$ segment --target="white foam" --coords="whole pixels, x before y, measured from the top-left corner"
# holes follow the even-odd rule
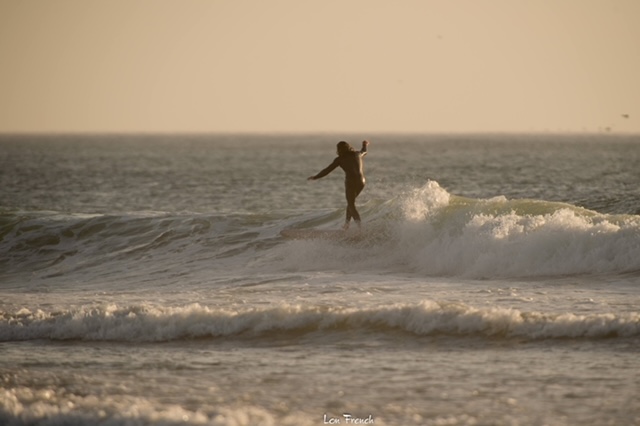
[[[66,425],[83,425],[106,424],[115,426],[162,425],[178,425],[250,426],[257,425],[273,426],[278,425],[295,425],[308,426],[317,423],[317,419],[312,420],[309,416],[301,413],[292,413],[284,416],[275,414],[261,407],[249,405],[235,406],[217,406],[205,404],[196,411],[189,410],[179,405],[160,403],[151,399],[122,395],[95,396],[75,394],[67,390],[61,390],[54,388],[34,389],[24,386],[8,387],[0,393],[0,423],[13,426],[38,424],[43,426]]]

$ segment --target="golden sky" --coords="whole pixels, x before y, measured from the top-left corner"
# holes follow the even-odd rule
[[[598,132],[610,127],[615,132],[640,132],[640,0],[321,0],[201,0],[92,0],[0,0],[0,132],[385,132]]]

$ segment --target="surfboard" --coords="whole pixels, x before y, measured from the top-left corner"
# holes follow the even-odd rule
[[[328,230],[306,229],[285,229],[280,233],[284,238],[296,240],[312,240],[316,239],[337,241],[342,240],[350,240],[356,238],[360,235],[360,232],[355,232],[340,230]]]

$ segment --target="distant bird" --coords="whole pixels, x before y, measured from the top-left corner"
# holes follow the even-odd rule
[[[628,119],[630,117],[629,114],[622,114],[621,116],[626,119]]]

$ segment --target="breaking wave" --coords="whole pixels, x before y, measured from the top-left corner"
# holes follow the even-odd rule
[[[459,197],[449,193],[432,180],[425,185],[387,202],[366,206],[365,217],[369,218],[364,226],[364,237],[351,244],[334,244],[324,248],[317,242],[306,244],[298,243],[280,257],[289,260],[289,266],[302,265],[308,269],[337,268],[380,270],[434,276],[457,276],[488,279],[496,278],[550,276],[592,274],[618,274],[640,272],[640,216],[602,214],[565,203],[536,200],[510,200],[502,196],[489,199],[474,199]]]
[[[240,338],[255,339],[304,336],[316,341],[336,333],[353,331],[377,334],[407,333],[416,336],[438,336],[500,338],[517,338],[527,340],[570,338],[594,339],[624,337],[636,337],[640,335],[640,312],[590,314],[526,312],[507,308],[479,308],[460,303],[443,303],[428,300],[413,304],[398,304],[381,307],[358,308],[305,306],[285,304],[273,307],[244,309],[215,309],[197,304],[181,307],[161,307],[146,305],[123,307],[112,305],[97,307],[87,307],[57,312],[34,311],[24,308],[16,312],[1,312],[0,341],[57,340],[146,342],[160,342],[210,338]]]

